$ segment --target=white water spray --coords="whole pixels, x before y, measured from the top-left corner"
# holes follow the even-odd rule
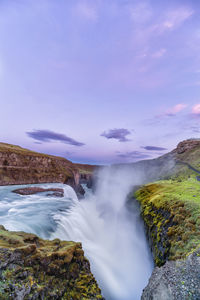
[[[140,183],[140,178],[134,176],[133,172],[129,172],[126,168],[111,168],[103,168],[98,175],[98,179],[97,188],[95,194],[88,192],[83,200],[79,201],[75,195],[72,198],[72,204],[69,210],[58,213],[54,215],[54,220],[58,225],[56,231],[52,234],[51,238],[59,238],[65,240],[81,241],[86,255],[89,259],[91,264],[91,268],[101,288],[106,300],[136,300],[140,298],[143,289],[147,283],[152,271],[153,265],[145,237],[143,226],[139,214],[139,210],[136,203],[132,202],[128,209],[125,205],[128,193],[130,192],[134,184]],[[70,193],[67,187],[65,193]]]

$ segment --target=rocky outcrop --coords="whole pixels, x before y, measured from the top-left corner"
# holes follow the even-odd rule
[[[17,194],[24,195],[31,195],[39,193],[50,192],[54,192],[46,195],[52,196],[63,197],[64,197],[64,190],[61,188],[47,188],[33,187],[28,187],[26,188],[22,188],[13,190],[12,192]]]
[[[177,147],[174,151],[175,152],[178,154],[183,154],[181,153],[187,152],[195,148],[196,147],[200,147],[200,139],[190,139],[183,141],[178,144]]]
[[[188,256],[185,260],[169,261],[163,266],[161,268],[157,267],[154,270],[147,286],[144,290],[141,299],[144,300],[181,300],[191,299],[196,300],[200,299],[200,249],[193,253]]]
[[[12,232],[6,231],[4,227],[0,225],[0,299],[5,300],[22,300],[47,299],[80,300],[103,299],[102,295],[97,283],[90,270],[90,266],[89,262],[85,257],[80,243],[59,241],[58,239],[51,241],[42,240],[35,235],[22,232]]]
[[[84,190],[80,187],[80,176],[86,174],[87,176],[91,175],[92,171],[94,170],[94,166],[84,165],[78,165],[74,164],[70,161],[64,158],[39,153],[22,148],[21,147],[3,143],[0,143],[0,185],[32,184],[39,183],[47,183],[54,182],[65,183],[71,185],[75,190],[79,194],[84,194]]]

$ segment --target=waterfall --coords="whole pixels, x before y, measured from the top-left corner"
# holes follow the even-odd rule
[[[0,224],[4,225],[7,230],[32,232],[43,238],[50,239],[59,238],[63,240],[69,240],[81,242],[86,256],[89,260],[91,265],[91,269],[99,285],[106,300],[139,300],[143,289],[145,287],[153,269],[153,263],[146,240],[143,226],[137,202],[133,199],[127,203],[127,196],[132,190],[134,185],[142,183],[142,178],[139,173],[135,173],[127,168],[116,167],[102,168],[98,173],[96,187],[94,193],[90,190],[86,189],[85,198],[79,201],[73,189],[69,186],[55,183],[34,185],[0,187]],[[24,196],[12,193],[12,190],[29,186],[40,186],[46,188],[56,187],[64,189],[64,198],[49,197],[47,193],[41,193],[33,195]]]
[[[56,231],[52,234],[51,238],[59,238],[65,240],[81,241],[86,255],[91,263],[91,268],[101,288],[106,300],[136,300],[140,298],[143,289],[146,285],[151,274],[153,266],[152,260],[148,248],[138,206],[134,201],[127,207],[126,202],[128,193],[130,192],[136,182],[134,177],[126,168],[103,168],[98,175],[98,180],[96,190],[94,194],[87,191],[85,197],[80,201],[74,196],[70,207],[67,211],[59,212],[53,216],[57,226]]]

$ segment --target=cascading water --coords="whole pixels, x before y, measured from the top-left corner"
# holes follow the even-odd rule
[[[133,187],[135,179],[127,169],[117,168],[103,168],[98,175],[97,187],[95,193],[87,192],[85,198],[79,202],[75,198],[69,211],[59,213],[53,217],[58,225],[56,231],[51,235],[54,237],[82,242],[85,253],[90,261],[92,270],[96,277],[106,299],[119,300],[133,300],[140,299],[141,293],[149,278],[153,267],[152,259],[149,253],[144,231],[143,225],[140,219],[139,209],[136,202],[132,201],[132,205],[128,207],[125,205],[127,196]]]
[[[139,209],[136,202],[133,200],[126,204],[127,195],[135,185],[141,183],[141,178],[123,168],[110,167],[102,169],[98,175],[98,179],[95,194],[87,189],[84,199],[78,200],[72,188],[68,186],[60,184],[51,184],[39,185],[45,187],[62,187],[65,191],[64,198],[49,197],[44,194],[40,194],[28,196],[22,196],[10,193],[13,187],[0,187],[0,223],[10,230],[22,230],[35,233],[41,237],[50,239],[57,238],[82,242],[83,248],[91,264],[91,268],[102,290],[102,292],[106,300],[135,300],[140,299],[141,294],[151,274],[153,266],[152,260],[145,237],[143,225],[139,215]]]

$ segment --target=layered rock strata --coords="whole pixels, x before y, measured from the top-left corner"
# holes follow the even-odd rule
[[[20,185],[25,184],[48,183],[55,182],[68,184],[72,186],[78,195],[83,195],[84,191],[80,184],[80,180],[84,175],[88,182],[93,173],[94,167],[89,165],[77,165],[66,159],[65,158],[39,153],[22,148],[21,147],[3,143],[0,143],[0,185]]]

